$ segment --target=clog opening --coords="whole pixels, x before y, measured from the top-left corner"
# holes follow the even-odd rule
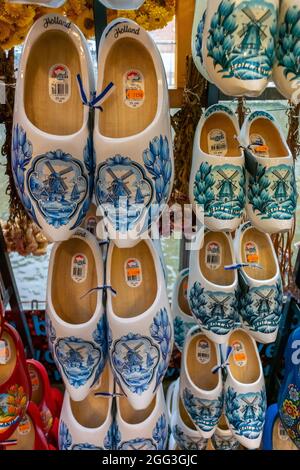
[[[156,298],[158,287],[154,260],[151,252],[146,242],[142,241],[135,246],[129,249],[121,248],[114,246],[111,259],[111,284],[118,294],[112,297],[112,305],[114,314],[122,318],[131,318],[142,314],[152,306]]]
[[[271,279],[276,275],[277,270],[277,266],[269,239],[267,235],[253,227],[245,231],[242,238],[241,247],[242,262],[244,263],[251,262],[259,265],[261,268],[245,267],[244,269],[245,273],[251,278],[260,281]]]
[[[260,373],[259,361],[257,357],[256,350],[250,337],[244,332],[239,330],[231,334],[229,343],[233,350],[233,351],[229,358],[230,370],[234,379],[243,384],[250,384],[254,383],[259,379]]]
[[[237,131],[230,117],[223,113],[215,113],[207,118],[202,129],[200,137],[200,149],[207,154],[234,157],[241,157],[242,155],[237,138]]]
[[[100,386],[96,389],[91,390],[89,394],[83,401],[79,402],[75,402],[70,397],[70,404],[73,415],[77,422],[82,426],[90,429],[99,428],[106,420],[108,416],[109,408],[109,399],[104,397],[94,395],[98,392],[109,393],[109,368],[108,364],[105,368],[101,377],[101,381]]]
[[[31,399],[35,404],[39,405],[43,399],[44,393],[43,381],[42,380],[39,372],[37,368],[33,365],[29,363],[27,365],[31,380],[32,386],[32,394]]]
[[[96,291],[87,294],[92,289],[97,287],[103,285],[103,279],[97,280],[96,262],[92,250],[86,242],[76,238],[60,243],[55,254],[53,266],[52,284],[51,286],[53,307],[57,315],[64,321],[70,324],[82,324],[88,322],[92,317],[96,309],[97,303],[97,295]]]
[[[223,414],[220,419],[218,424],[218,428],[224,431],[227,431],[228,429],[228,427],[224,414]]]
[[[187,293],[188,280],[188,276],[185,276],[182,280],[179,287],[178,298],[178,303],[181,310],[187,315],[192,316],[191,310],[190,310],[188,302]]]
[[[35,429],[33,421],[27,413],[21,421],[19,425],[12,435],[9,439],[11,440],[15,440],[18,442],[14,445],[8,445],[5,449],[9,451],[22,450],[35,450]]]
[[[217,364],[217,360],[216,345],[205,336],[206,335],[199,334],[192,339],[189,345],[187,355],[187,370],[191,380],[195,386],[202,390],[209,391],[213,390],[217,387],[219,378],[218,374],[213,374],[212,370]],[[205,348],[199,346],[200,344],[205,345],[206,352],[204,357],[199,351]]]
[[[116,89],[103,105],[104,112],[100,113],[99,122],[99,130],[102,135],[112,138],[123,138],[138,134],[147,128],[153,121],[156,115],[158,106],[158,79],[154,63],[152,57],[144,45],[135,39],[129,38],[125,38],[115,42],[108,55],[104,65],[104,76],[103,89],[111,82],[115,83]]]
[[[4,384],[10,377],[15,368],[16,364],[17,356],[15,344],[9,333],[4,331],[0,340],[0,344],[3,360],[0,365],[0,385]]]
[[[258,143],[258,150],[256,153],[258,156],[274,158],[289,157],[288,149],[282,139],[279,131],[275,124],[269,119],[263,118],[258,118],[251,123],[249,133],[251,142],[255,143],[256,139]],[[261,151],[259,150],[261,147]]]
[[[123,397],[119,398],[119,409],[120,415],[124,422],[132,425],[136,424],[140,424],[147,420],[154,410],[156,405],[157,395],[156,395],[149,406],[143,410],[136,410],[132,407],[127,398]],[[147,432],[150,429],[146,428]]]
[[[79,131],[83,124],[83,107],[77,84],[77,74],[83,75],[81,68],[80,59],[77,48],[68,35],[60,31],[48,31],[41,35],[32,46],[28,59],[25,72],[24,106],[27,117],[38,129],[52,135],[70,135]]]
[[[200,269],[205,279],[211,283],[220,286],[228,286],[233,284],[236,276],[232,270],[225,270],[224,267],[233,263],[232,250],[227,236],[221,232],[207,232],[204,237],[204,242],[202,248],[200,249],[199,256]]]

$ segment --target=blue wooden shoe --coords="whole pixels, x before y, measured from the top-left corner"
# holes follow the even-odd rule
[[[297,328],[291,335],[288,342],[285,353],[285,359],[286,367],[285,374],[279,394],[278,405],[280,418],[289,436],[296,446],[300,449],[300,367],[299,369],[300,361],[300,328]]]
[[[279,415],[278,404],[274,404],[269,407],[267,411],[265,424],[263,436],[263,450],[298,450],[295,445],[289,437],[280,419]]]

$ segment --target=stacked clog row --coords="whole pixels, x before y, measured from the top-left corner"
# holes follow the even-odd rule
[[[58,442],[58,422],[62,405],[62,395],[59,390],[50,386],[48,375],[43,365],[34,359],[26,360],[24,349],[21,339],[15,328],[4,322],[0,334],[0,450],[56,450]]]
[[[300,9],[298,0],[258,0],[196,0],[193,30],[192,35],[192,46],[194,62],[202,75],[226,94],[232,96],[259,96],[266,88],[272,77],[278,89],[285,98],[298,102],[299,98],[299,86],[300,70],[298,62],[300,33],[299,29]]]

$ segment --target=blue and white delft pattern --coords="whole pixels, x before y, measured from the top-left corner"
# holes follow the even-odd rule
[[[299,60],[300,52],[300,10],[299,5],[294,4],[289,8],[287,10],[283,21],[280,25],[279,30],[277,46],[276,50],[277,52],[278,65],[284,68],[283,75],[291,81],[291,82],[297,80],[300,76],[300,64]]]
[[[227,438],[219,436],[216,432],[211,438],[212,443],[215,450],[226,451],[233,450],[237,450],[241,447],[240,446],[239,442],[232,436]]]
[[[203,329],[218,335],[226,335],[233,329],[236,318],[237,302],[237,293],[227,292],[208,291],[201,287],[200,282],[195,282],[190,292],[189,304],[193,314]]]
[[[257,80],[269,77],[272,71],[275,53],[275,41],[277,30],[277,9],[272,2],[261,0],[257,0],[245,1],[240,3],[230,0],[223,0],[212,18],[207,43],[208,56],[213,59],[213,64],[216,70],[221,73],[222,78],[230,78],[234,77],[240,80]]]
[[[184,432],[181,428],[181,427],[176,424],[172,429],[172,434],[178,446],[183,450],[205,450],[207,446],[208,440],[199,436],[196,438],[192,438],[186,434]]]
[[[104,447],[91,444],[86,442],[84,443],[79,443],[73,444],[72,436],[65,422],[61,420],[59,427],[59,436],[58,441],[60,450],[114,450],[113,442],[112,437],[113,439],[113,433],[112,431],[113,425],[112,425],[104,439]]]
[[[111,348],[111,357],[112,365],[121,381],[129,388],[132,393],[141,394],[148,389],[156,373],[154,392],[156,391],[162,380],[167,370],[171,352],[172,330],[167,312],[164,307],[156,315],[150,327],[150,332],[151,338],[130,332],[114,342]]]
[[[264,424],[266,408],[266,397],[265,390],[255,393],[238,393],[231,387],[229,387],[226,392],[225,397],[225,410],[226,416],[235,433],[236,434],[242,437],[250,439],[257,439],[262,432]]]
[[[145,210],[151,203],[153,199],[153,186],[152,182],[146,175],[143,167],[129,158],[121,155],[117,155],[108,159],[102,164],[98,168],[96,180],[96,195],[97,201],[102,207],[106,215],[117,231],[126,231],[133,228],[143,215]]]
[[[296,210],[297,202],[297,188],[294,169],[291,165],[283,164],[267,168],[259,163],[257,172],[255,177],[249,176],[248,195],[249,203],[255,213],[263,219],[289,220],[293,218]]]
[[[104,313],[98,322],[96,329],[93,333],[93,339],[96,344],[99,348],[101,352],[101,358],[98,365],[94,380],[93,385],[96,383],[103,371],[108,357],[108,350],[107,327],[107,323],[106,314]]]
[[[262,333],[268,334],[276,332],[280,322],[282,310],[283,300],[282,284],[280,279],[276,285],[255,287],[250,289],[248,292],[240,297],[240,312],[244,325],[248,327],[250,330]]]
[[[210,106],[205,113],[204,117],[207,119],[209,117],[214,113],[223,112],[232,117],[235,118],[235,114],[233,113],[232,109],[227,106],[225,106],[221,104],[217,104]]]
[[[158,420],[152,432],[152,438],[138,438],[132,439],[128,441],[122,441],[119,430],[114,434],[118,435],[118,441],[116,447],[117,450],[165,450],[167,446],[168,436],[168,423],[165,414],[162,414]]]
[[[196,203],[204,207],[205,217],[213,217],[220,220],[231,220],[242,217],[246,201],[245,192],[245,174],[243,169],[239,166],[229,164],[221,165],[211,165],[207,162],[202,162],[196,174],[194,184],[194,198]]]
[[[203,56],[202,52],[203,38],[204,27],[206,19],[206,10],[205,10],[201,19],[198,25],[195,40],[195,45],[196,53],[197,57],[199,57],[201,65],[203,66]]]
[[[176,316],[174,319],[174,337],[176,345],[179,349],[181,351],[183,350],[184,344],[185,339],[189,330],[194,326],[195,326],[195,322],[184,322],[180,316]]]
[[[186,409],[190,417],[197,427],[204,432],[208,432],[212,431],[217,424],[221,416],[223,408],[223,395],[214,400],[202,399],[195,397],[191,391],[186,387],[183,392],[183,402]]]
[[[46,333],[48,341],[48,347],[53,356],[53,353],[54,347],[53,347],[56,337],[56,331],[48,314],[46,312],[45,317],[45,325]]]

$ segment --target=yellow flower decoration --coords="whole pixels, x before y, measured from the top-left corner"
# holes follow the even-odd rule
[[[114,12],[110,11],[107,18],[112,19],[116,16],[118,17],[125,17],[134,21],[144,28],[149,31],[163,28],[174,18],[175,12],[176,0],[145,0],[144,4],[137,10],[127,11],[129,10],[119,10],[115,16]]]
[[[93,10],[91,9],[86,8],[81,15],[74,19],[75,24],[78,26],[85,36],[87,39],[94,37],[95,33],[94,24],[94,17]]]

